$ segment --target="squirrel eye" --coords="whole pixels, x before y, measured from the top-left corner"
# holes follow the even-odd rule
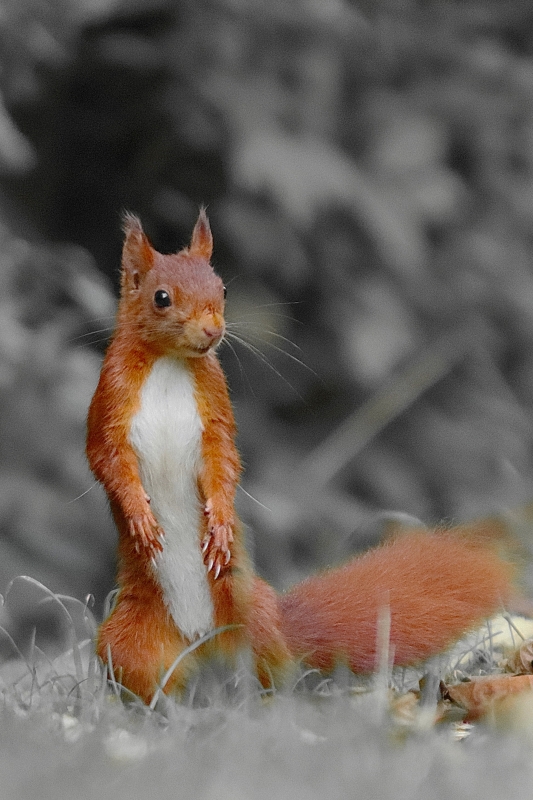
[[[154,301],[155,305],[159,308],[163,308],[171,306],[171,299],[169,293],[164,290],[159,290],[155,292]]]
[[[227,296],[227,288],[224,284],[223,289],[223,294],[225,300]]]

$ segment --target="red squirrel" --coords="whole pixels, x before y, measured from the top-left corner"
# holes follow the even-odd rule
[[[205,210],[201,210],[188,247],[175,254],[163,255],[154,250],[135,215],[125,215],[120,297],[116,328],[106,354],[88,416],[87,456],[93,473],[105,488],[119,535],[118,595],[113,609],[98,631],[97,651],[103,662],[109,662],[124,686],[149,703],[165,673],[188,646],[215,629],[228,626],[180,660],[163,690],[179,694],[196,668],[213,655],[232,661],[242,648],[250,649],[258,678],[265,688],[285,682],[297,663],[328,670],[340,659],[357,672],[371,672],[376,664],[378,618],[383,607],[390,609],[390,642],[395,664],[413,664],[443,650],[470,628],[494,612],[511,593],[512,568],[491,549],[452,532],[409,531],[339,567],[317,574],[280,595],[253,572],[233,505],[241,468],[235,441],[235,424],[225,378],[215,352],[224,337],[225,286],[210,264],[213,240]]]

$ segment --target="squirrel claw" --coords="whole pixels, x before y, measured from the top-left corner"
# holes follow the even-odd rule
[[[136,553],[140,554],[142,552],[151,559],[163,550],[163,544],[164,532],[158,524],[156,520],[151,513],[130,517],[128,523],[129,531],[133,539],[134,548]]]
[[[204,506],[204,514],[207,519],[207,531],[201,542],[201,549],[208,572],[214,568],[214,579],[216,580],[229,564],[231,559],[229,544],[234,541],[233,528],[234,522],[231,514],[224,513],[223,509],[216,511],[212,500],[208,499]]]
[[[215,565],[215,579],[219,577],[220,572],[228,566],[231,560],[231,551],[224,541],[217,541],[216,537],[212,535],[209,539],[202,542],[201,550],[204,557],[204,562],[207,566],[207,571],[210,572]]]

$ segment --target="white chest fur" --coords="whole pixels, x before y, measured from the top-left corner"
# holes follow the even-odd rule
[[[179,630],[190,639],[203,635],[213,627],[213,606],[200,547],[199,528],[202,511],[198,493],[197,478],[200,466],[200,453],[202,426],[195,399],[192,375],[183,363],[174,359],[165,357],[157,360],[142,388],[140,409],[131,422],[130,441],[138,457],[142,483],[151,500],[151,508],[164,532],[163,551],[156,557],[154,569],[168,608]]]

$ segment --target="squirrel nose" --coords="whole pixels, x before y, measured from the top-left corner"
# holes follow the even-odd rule
[[[204,326],[202,329],[203,332],[208,339],[214,339],[222,335],[223,330],[221,326]]]

